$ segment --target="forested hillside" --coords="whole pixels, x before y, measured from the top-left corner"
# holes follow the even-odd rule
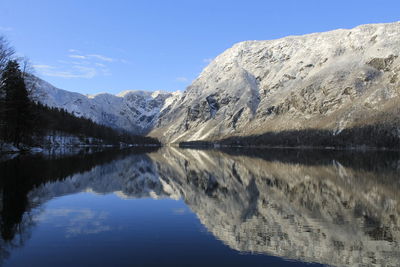
[[[20,64],[21,60],[14,58],[14,51],[4,38],[0,36],[0,143],[6,143],[11,144],[18,148],[34,146],[42,146],[46,144],[43,142],[49,135],[68,136],[73,136],[82,140],[81,144],[85,144],[85,138],[90,138],[97,141],[89,144],[94,145],[119,145],[120,143],[131,144],[145,144],[160,145],[156,139],[137,135],[133,135],[127,132],[98,124],[89,119],[82,117],[77,117],[63,109],[51,108],[41,104],[39,99],[32,99],[30,96],[35,88],[31,88],[29,83],[26,81],[26,77],[33,77],[26,70],[26,66]]]

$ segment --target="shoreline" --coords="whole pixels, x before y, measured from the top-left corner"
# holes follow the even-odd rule
[[[229,148],[252,149],[282,149],[305,150],[316,150],[339,151],[360,151],[358,152],[367,151],[381,151],[400,152],[400,148],[397,149],[384,147],[357,146],[340,147],[328,146],[325,147],[321,146],[281,146],[259,145],[223,145],[218,143],[200,144],[186,144],[186,142],[182,142],[177,144],[178,147],[183,149],[190,148],[197,148],[214,149]],[[192,142],[197,142],[196,140]]]

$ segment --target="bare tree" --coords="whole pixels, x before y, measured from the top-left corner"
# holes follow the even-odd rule
[[[4,36],[0,35],[0,151],[3,144],[2,140],[4,139],[5,135],[6,124],[5,117],[6,112],[5,101],[6,93],[3,87],[4,83],[3,82],[3,74],[7,64],[13,57],[15,53],[15,52],[14,48],[10,45],[8,41]]]
[[[37,102],[37,100],[34,96],[34,92],[36,88],[38,80],[38,79],[34,74],[34,67],[33,67],[29,58],[25,57],[18,57],[17,60],[20,66],[21,71],[22,73],[22,77],[25,81],[25,85],[30,96],[33,101]]]
[[[25,84],[27,88],[29,94],[33,96],[33,92],[34,92],[37,81],[37,79],[34,75],[34,69],[30,61],[27,57],[15,57],[15,51],[8,41],[5,36],[0,35],[0,78],[1,78],[3,71],[7,64],[11,60],[15,60],[19,63],[22,74],[22,78],[25,80]],[[0,93],[0,99],[1,97],[1,91]]]
[[[0,35],[0,75],[1,75],[8,61],[12,59],[15,53],[15,52],[14,48],[10,45],[8,41],[4,36]]]
[[[23,78],[25,78],[32,74],[34,69],[29,59],[30,58],[24,57],[20,57],[16,60],[18,61],[22,72]]]

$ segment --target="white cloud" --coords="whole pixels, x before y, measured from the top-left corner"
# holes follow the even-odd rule
[[[100,67],[104,67],[102,68],[106,67],[106,65],[102,63],[95,63],[94,65]]]
[[[75,61],[69,62],[66,64],[78,65],[80,66],[85,65],[87,66],[92,64],[91,62],[84,60],[80,61]]]
[[[112,75],[110,71],[108,70],[110,69],[101,69],[101,74],[104,76],[111,76]]]
[[[33,65],[34,68],[39,69],[50,69],[55,68],[49,65],[37,64],[39,65]]]
[[[6,27],[0,26],[0,31],[7,32],[13,31],[13,28],[11,27]]]
[[[212,62],[213,60],[213,58],[206,58],[202,60],[204,61],[203,62],[208,64]]]
[[[115,62],[119,62],[123,63],[128,61],[113,58],[98,54],[82,54],[79,50],[75,49],[67,49],[70,54],[66,55],[73,60],[57,60],[58,65],[52,65],[38,64],[33,66],[41,75],[53,77],[66,78],[81,78],[90,79],[96,76],[110,76],[111,72],[107,65],[108,63]]]
[[[103,232],[111,231],[112,227],[106,223],[109,217],[109,213],[104,211],[97,211],[90,209],[86,208],[78,209],[65,209],[61,208],[59,209],[48,209],[38,217],[34,220],[41,222],[52,222],[54,226],[62,229],[65,231],[65,236],[68,238],[79,235],[97,234]]]
[[[188,78],[184,77],[177,77],[175,80],[178,82],[184,82],[184,83],[188,82]]]
[[[95,68],[89,67],[77,66],[72,67],[78,71],[78,73],[77,75],[83,78],[94,78],[92,77],[96,76],[97,72]]]
[[[101,60],[101,61],[112,62],[115,60],[112,58],[97,54],[90,54],[92,55],[87,55],[87,57],[89,57]]]
[[[71,54],[67,57],[78,59],[87,59],[85,60],[93,59],[102,61],[107,62],[113,62],[116,60],[114,59],[103,55],[97,54],[81,55],[79,54]],[[75,51],[77,50],[72,50]],[[121,61],[122,63],[122,60]]]
[[[87,59],[87,57],[82,55],[77,55],[73,54],[68,56],[71,58],[82,59]]]
[[[45,76],[55,77],[66,78],[83,78],[90,79],[96,76],[97,72],[95,68],[90,67],[78,66],[73,66],[72,69],[68,70],[61,69],[54,66],[46,65],[34,65],[34,68],[41,74]]]

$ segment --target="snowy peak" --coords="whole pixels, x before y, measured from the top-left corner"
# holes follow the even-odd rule
[[[145,134],[152,129],[160,111],[173,103],[180,95],[179,93],[174,93],[159,91],[152,92],[139,90],[122,92],[117,95],[102,93],[91,95],[85,95],[56,88],[50,84],[38,78],[34,78],[31,82],[35,82],[33,99],[51,107],[63,108],[77,116],[85,117],[104,125],[138,134]]]
[[[150,133],[166,142],[175,142],[201,140],[214,140],[232,136],[245,136],[267,132],[288,131],[304,129],[322,129],[335,132],[348,128],[386,121],[393,122],[399,115],[393,103],[400,100],[400,21],[396,23],[364,25],[348,30],[341,29],[329,32],[311,34],[300,36],[291,36],[271,41],[247,41],[236,44],[213,60],[187,89],[176,106],[161,116],[159,126]]]
[[[399,112],[397,108],[400,96],[400,21],[396,23],[363,25],[349,30],[340,29],[334,31],[297,36],[290,36],[276,40],[262,41],[247,41],[236,44],[214,59],[183,93],[173,92],[124,91],[117,95],[101,94],[87,96],[58,89],[43,81],[38,79],[36,98],[43,103],[53,107],[64,108],[78,116],[83,116],[105,125],[139,134],[148,134],[167,143],[201,140],[215,140],[237,136],[259,135],[269,132],[300,131],[310,129],[322,130],[336,134],[348,129],[381,123],[394,126],[386,132],[400,132]]]

